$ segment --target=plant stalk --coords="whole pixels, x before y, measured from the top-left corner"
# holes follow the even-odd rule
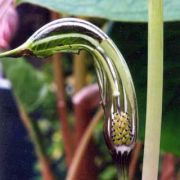
[[[86,64],[85,60],[86,56],[86,52],[85,51],[81,51],[80,54],[76,55],[75,53],[74,58],[74,70],[75,86],[75,93],[76,93],[83,88],[86,84]]]
[[[129,180],[128,175],[128,168],[124,165],[122,166],[117,166],[118,180]]]
[[[70,166],[73,156],[74,152],[74,146],[72,135],[71,129],[70,131],[68,120],[67,105],[65,97],[65,81],[63,76],[62,59],[60,54],[54,54],[52,57],[53,70],[54,74],[54,78],[57,89],[56,93],[57,101],[58,112],[59,114],[59,118],[61,121],[61,128],[64,144],[65,149],[66,159],[67,166]],[[52,20],[54,20],[60,18],[60,14],[53,12],[52,11],[51,16]]]
[[[148,17],[149,15],[148,28],[148,69],[147,102],[146,122],[145,143],[144,156],[143,163],[143,167],[142,180],[156,180],[158,176],[159,155],[160,143],[161,124],[162,110],[162,101],[163,79],[163,0],[149,0],[148,6],[149,10]]]
[[[77,149],[76,150],[72,163],[68,172],[67,177],[66,179],[69,180],[73,180],[77,173],[78,167],[80,163],[82,157],[85,152],[86,149],[93,132],[93,131],[95,128],[97,124],[103,115],[103,110],[100,108],[94,116],[90,122],[90,123],[85,132],[81,140]]]
[[[55,178],[55,177],[52,170],[50,166],[50,162],[44,150],[45,149],[42,142],[40,134],[39,129],[36,124],[36,123],[33,122],[33,120],[31,120],[25,110],[25,109],[21,103],[18,99],[17,97],[16,100],[16,101],[18,105],[18,109],[21,119],[29,134],[31,138],[38,160],[41,166],[41,173],[44,180],[54,180]]]

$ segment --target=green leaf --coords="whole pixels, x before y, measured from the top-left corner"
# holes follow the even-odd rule
[[[4,66],[6,75],[8,79],[10,79],[14,91],[16,96],[18,97],[25,107],[28,112],[32,112],[38,108],[46,99],[46,103],[47,102],[49,95],[50,94],[48,88],[46,83],[45,85],[45,77],[43,73],[35,69],[27,62],[22,58],[17,59],[16,61],[12,61],[12,59],[7,59],[3,61],[2,61]]]
[[[172,107],[172,108],[168,113],[164,113],[163,118],[162,130],[161,137],[161,151],[168,152],[170,152],[178,156],[180,155],[180,145],[179,136],[180,122],[178,118],[180,117],[180,113],[177,107]],[[180,105],[179,103],[178,107]]]
[[[99,179],[101,180],[105,180],[109,179],[113,180],[116,179],[116,175],[117,171],[114,166],[108,166],[100,175]]]
[[[62,14],[79,16],[96,17],[119,21],[138,22],[146,22],[147,20],[147,1],[143,0],[119,0],[113,1],[115,0],[85,0],[81,1],[77,0],[73,0],[69,1],[65,0],[16,0],[17,5],[18,4],[23,3],[30,3],[44,7],[54,11],[56,11]],[[164,20],[167,21],[171,21],[180,20],[180,1],[178,0],[164,0]]]

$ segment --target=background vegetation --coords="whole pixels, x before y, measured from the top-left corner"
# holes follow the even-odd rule
[[[39,60],[32,58],[27,60],[23,59],[15,61],[10,60],[3,63],[6,76],[11,80],[15,94],[23,105],[25,112],[32,123],[40,139],[37,143],[41,142],[42,153],[48,160],[48,165],[54,176],[64,178],[72,157],[70,156],[70,162],[66,158],[67,166],[65,164],[66,144],[64,149],[63,141],[68,135],[63,135],[62,121],[64,118],[58,105],[61,99],[66,103],[65,112],[68,112],[66,116],[69,126],[68,131],[72,132],[76,134],[76,130],[72,130],[78,125],[73,120],[77,118],[73,114],[74,106],[71,100],[75,93],[82,89],[86,85],[94,83],[96,81],[94,69],[92,67],[92,62],[87,54],[83,54],[78,58],[71,55],[62,55],[57,61],[55,57],[43,60]],[[142,145],[144,140],[146,105],[147,77],[147,8],[146,1],[117,1],[115,6],[113,1],[84,1],[82,2],[74,0],[70,3],[60,0],[48,1],[34,0],[18,0],[18,4],[28,2],[45,7],[60,13],[60,16],[80,16],[91,21],[101,27],[106,26],[106,30],[109,35],[118,46],[125,58],[132,74],[137,94],[139,113],[139,141]],[[164,66],[163,109],[163,118],[161,136],[161,155],[167,152],[178,158],[173,162],[176,168],[176,175],[179,171],[178,163],[180,154],[180,143],[179,138],[180,120],[179,122],[180,113],[178,108],[180,105],[180,82],[179,71],[180,65],[179,61],[180,57],[180,53],[178,50],[180,46],[180,23],[176,20],[180,20],[180,12],[178,8],[180,5],[179,1],[174,1],[169,4],[169,1],[165,1],[165,6],[164,43]],[[11,44],[14,48],[26,40],[33,32],[44,24],[52,19],[52,12],[41,8],[37,6],[23,4],[17,7],[19,14],[19,27],[16,35]],[[90,154],[91,157],[95,157],[95,165],[100,179],[116,179],[116,173],[111,159],[104,144],[102,129],[103,121],[100,121],[97,126],[93,134],[93,146],[97,150],[94,154]],[[142,148],[140,149],[136,170],[136,179],[140,179],[142,162]],[[57,73],[55,66],[60,69],[61,78],[64,91],[59,89],[63,88],[58,86],[56,79]],[[88,119],[92,118],[97,107],[90,110]],[[75,74],[78,71],[82,71],[80,75]],[[85,127],[90,123],[87,119]],[[71,144],[71,139],[65,143]],[[81,82],[76,80],[82,78]],[[77,64],[73,61],[76,58]],[[92,15],[96,17],[88,17]],[[57,120],[60,120],[60,125]]]

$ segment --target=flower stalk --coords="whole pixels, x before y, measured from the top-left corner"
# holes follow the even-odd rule
[[[160,142],[161,125],[162,107],[162,101],[163,79],[163,0],[149,0],[149,10],[148,33],[148,82],[147,89],[148,87],[147,96],[147,106],[146,121],[145,144],[144,154],[142,179],[144,180],[157,179],[158,175],[159,154]]]

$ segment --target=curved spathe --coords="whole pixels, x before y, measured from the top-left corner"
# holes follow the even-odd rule
[[[136,95],[132,79],[126,63],[122,55],[116,46],[112,41],[101,29],[86,21],[74,18],[66,18],[53,21],[44,26],[34,33],[24,44],[13,50],[0,54],[0,57],[7,57],[29,56],[46,57],[58,52],[67,52],[78,53],[81,49],[88,51],[93,57],[98,79],[99,86],[101,95],[103,108],[104,108],[106,121],[105,126],[105,133],[106,141],[112,153],[121,154],[125,152],[129,153],[134,146],[137,132],[137,122],[138,116]],[[126,136],[124,134],[122,139],[118,140],[119,134],[116,132],[116,142],[114,142],[113,131],[118,131],[113,124],[116,124],[121,131],[122,129],[120,124],[116,122],[117,118],[115,118],[117,112],[120,116],[119,117],[121,124],[124,120],[128,121],[127,125],[130,129],[127,134],[132,137],[126,140]],[[125,118],[123,113],[127,113],[127,118]]]

